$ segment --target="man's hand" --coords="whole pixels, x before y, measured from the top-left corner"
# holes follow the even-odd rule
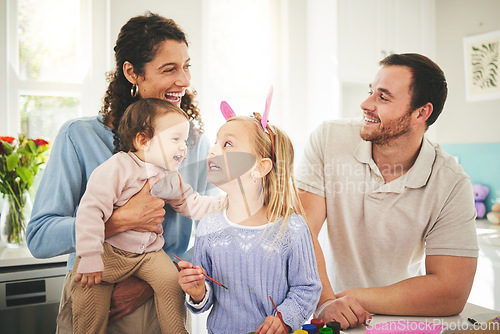
[[[344,296],[336,299],[323,310],[320,314],[316,314],[316,316],[324,320],[325,322],[336,321],[340,323],[343,330],[351,327],[355,327],[360,324],[367,324],[368,320],[371,319],[371,314],[362,308],[355,298],[348,296]]]
[[[203,274],[205,272],[203,268],[199,266],[193,267],[192,264],[186,261],[179,261],[178,265],[181,269],[178,274],[178,281],[183,291],[190,295],[192,300],[197,303],[201,302],[205,296],[206,292],[205,282],[205,278]]]
[[[284,329],[282,324],[280,320],[277,316],[267,316],[264,321],[258,328],[255,332],[257,334],[284,334],[289,333],[289,328]]]
[[[141,232],[154,232],[160,234],[164,232],[160,224],[164,221],[165,209],[164,211],[165,200],[150,195],[150,182],[146,182],[141,190],[133,196],[130,199],[126,204],[116,209],[108,220],[105,225],[105,237],[107,238],[127,230],[135,230]]]
[[[109,323],[113,323],[136,309],[149,299],[153,294],[153,290],[149,284],[142,280],[134,276],[131,276],[123,281],[116,284],[113,290],[110,308]]]
[[[75,278],[76,283],[77,282],[81,282],[82,287],[88,286],[86,287],[90,288],[95,284],[100,284],[102,279],[102,272],[95,272],[93,273],[78,273]]]

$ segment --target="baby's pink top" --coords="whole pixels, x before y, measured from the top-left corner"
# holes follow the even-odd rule
[[[115,208],[122,206],[134,195],[139,192],[148,180],[153,177],[157,176],[161,179],[152,188],[151,194],[166,200],[178,213],[193,219],[199,219],[205,214],[215,210],[220,202],[218,197],[202,196],[192,190],[190,186],[182,182],[179,172],[167,172],[163,169],[154,165],[142,161],[133,153],[118,152],[94,170],[89,179],[86,191],[81,200],[76,217],[76,255],[81,257],[77,272],[80,273],[103,272],[104,266],[101,257],[104,241],[117,248],[130,252],[139,254],[161,250],[164,243],[163,235],[152,232],[140,232],[132,230],[125,231],[104,240],[104,226]]]

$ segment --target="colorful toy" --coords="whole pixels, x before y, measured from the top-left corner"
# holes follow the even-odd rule
[[[475,206],[477,213],[477,218],[480,218],[478,219],[484,218],[484,217],[486,213],[486,209],[484,201],[486,198],[489,192],[489,188],[486,186],[478,184],[474,184],[473,186],[473,190],[475,199]]]

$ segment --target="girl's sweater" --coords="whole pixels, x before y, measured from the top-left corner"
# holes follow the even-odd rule
[[[196,235],[193,265],[200,265],[205,269],[207,274],[226,286],[227,290],[207,280],[209,287],[206,302],[195,305],[189,302],[187,304],[194,313],[203,312],[213,306],[207,321],[208,333],[246,333],[254,331],[262,324],[267,316],[276,314],[269,298],[271,296],[283,318],[284,322],[294,330],[300,329],[314,311],[320,298],[321,284],[317,269],[311,236],[307,224],[300,215],[294,214],[290,217],[284,234],[276,239],[282,220],[262,226],[252,227],[238,225],[228,221],[225,210],[207,215],[200,223]]]

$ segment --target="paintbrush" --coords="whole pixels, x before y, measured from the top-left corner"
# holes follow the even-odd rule
[[[228,290],[228,288],[222,284],[211,277],[207,275],[204,273],[201,274],[215,283],[219,285],[227,290]],[[173,254],[171,255],[173,256],[180,261],[184,261],[182,259],[177,256]]]
[[[281,313],[279,312],[271,296],[269,296],[269,297],[276,312],[276,314],[281,322],[283,327],[286,332],[287,332],[287,327],[283,320]]]

